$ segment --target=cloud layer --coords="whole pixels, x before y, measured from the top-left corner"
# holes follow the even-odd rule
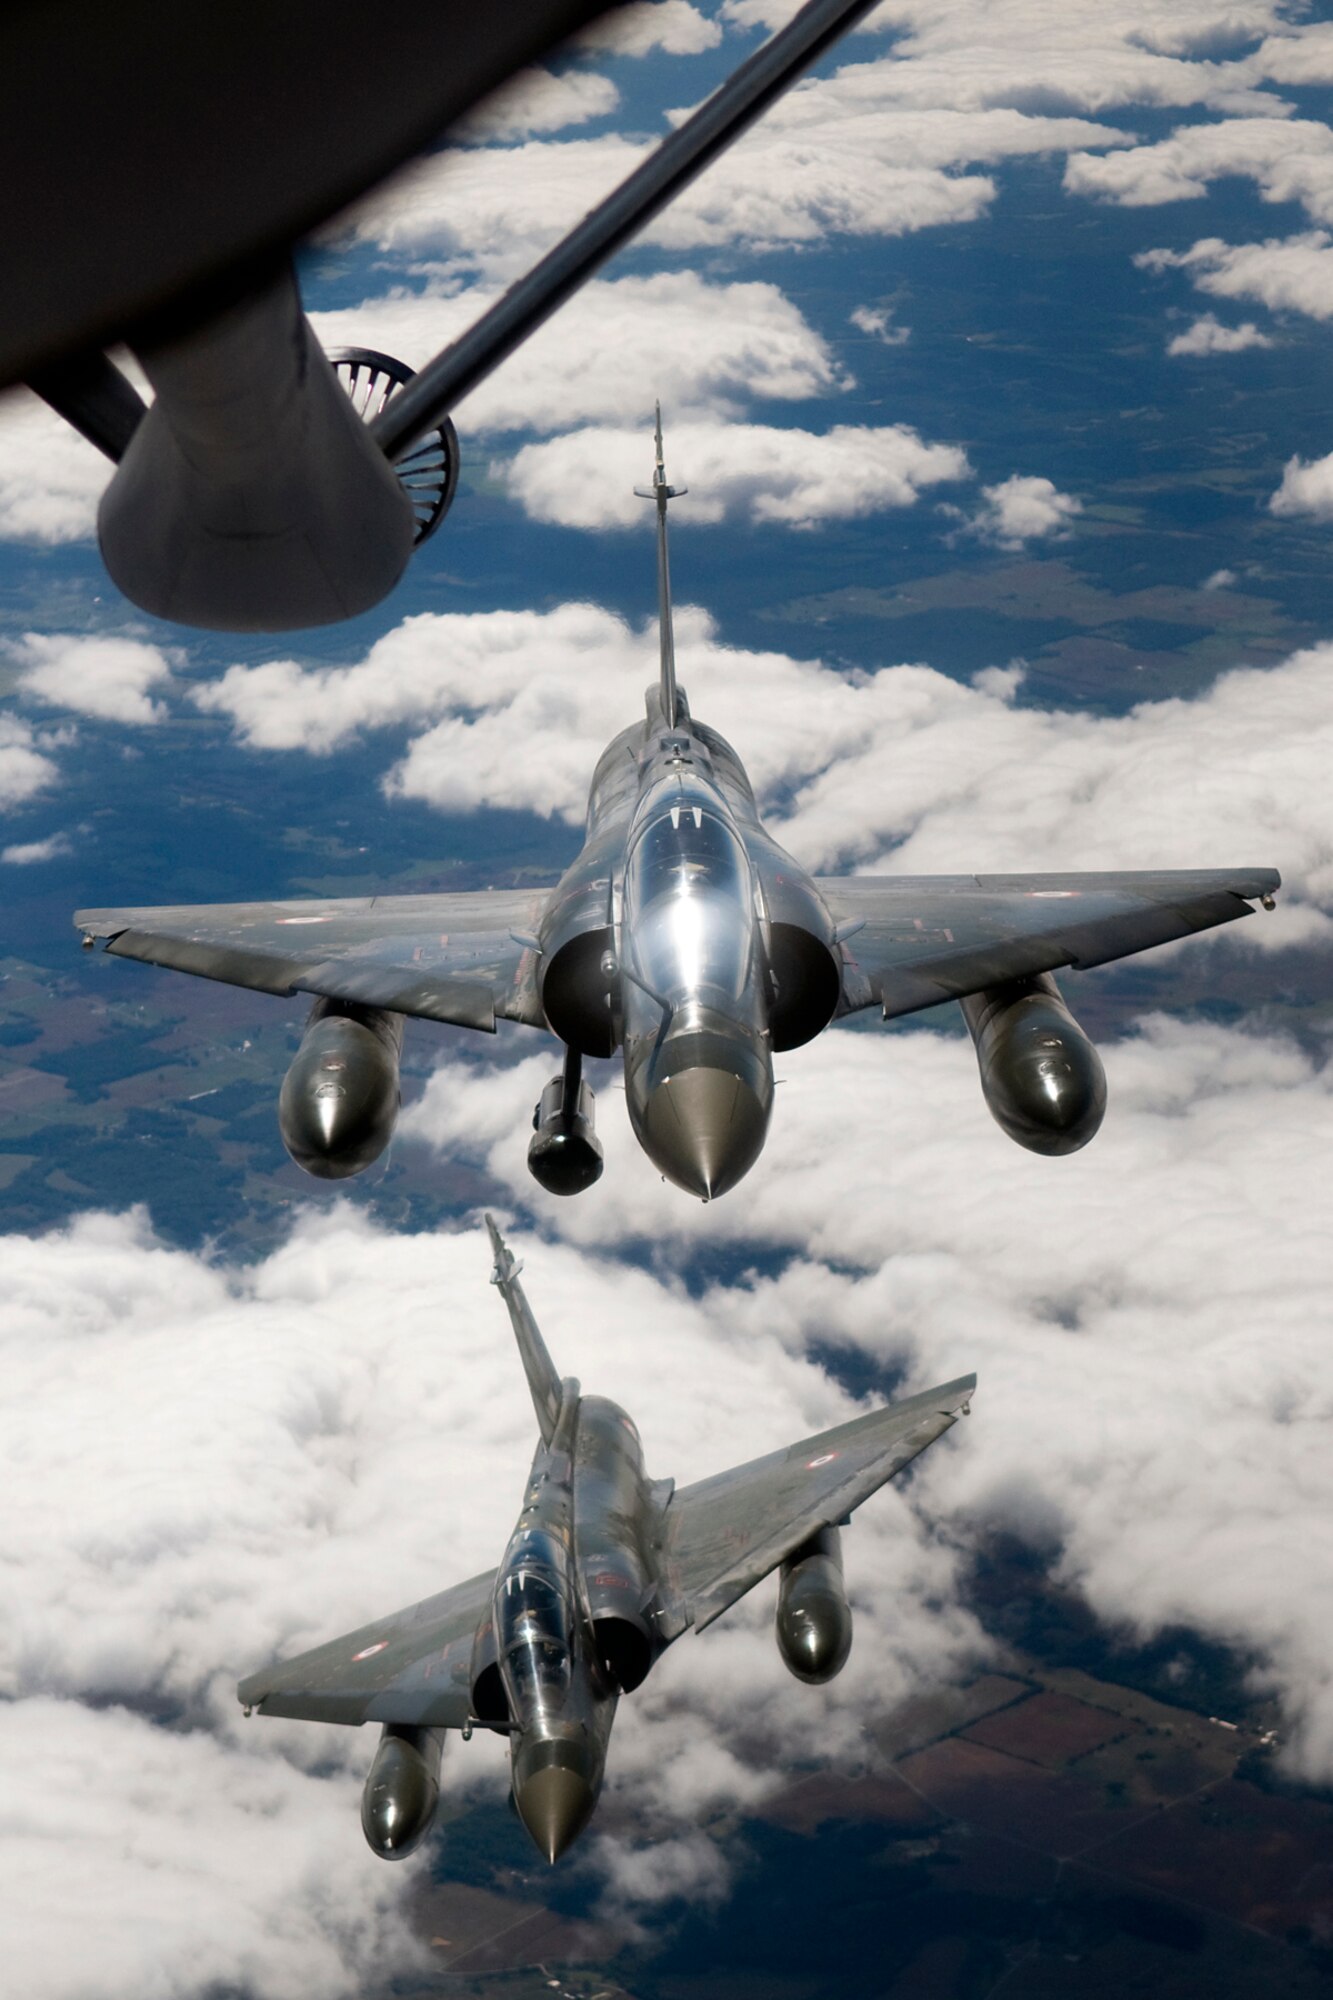
[[[1199,239],[1184,253],[1158,247],[1139,254],[1134,261],[1140,268],[1156,271],[1175,269],[1186,271],[1197,290],[1218,298],[1256,300],[1275,311],[1294,310],[1323,321],[1333,316],[1333,239],[1322,229],[1287,238],[1235,245],[1218,238]]]
[[[844,378],[825,340],[776,286],[765,282],[714,283],[691,271],[590,283],[498,371],[459,404],[459,420],[469,433],[526,429],[552,431],[583,423],[651,422],[652,397],[657,396],[670,413],[736,414],[754,397],[786,401],[822,396],[843,386]],[[387,348],[415,367],[472,322],[494,294],[471,291],[450,296],[429,292],[397,294],[348,309],[311,316],[325,345],[370,344]]]
[[[225,1984],[279,2000],[316,1989],[337,1994],[411,1966],[403,1901],[420,1869],[388,1870],[364,1849],[355,1804],[377,1734],[240,1719],[233,1683],[253,1665],[409,1603],[497,1560],[517,1509],[534,1440],[531,1408],[505,1317],[490,1287],[483,1235],[395,1237],[337,1209],[258,1266],[231,1268],[156,1244],[142,1217],[87,1216],[66,1233],[3,1241],[9,1305],[1,1335],[8,1389],[1,1425],[14,1494],[6,1545],[25,1582],[0,1635],[7,1783],[0,1861],[24,1908],[12,1949],[37,1997],[189,1993]],[[898,1491],[867,1513],[856,1557],[868,1642],[833,1701],[812,1701],[782,1670],[770,1633],[771,1595],[703,1643],[686,1640],[616,1734],[613,1783],[638,1795],[641,1829],[681,1834],[708,1804],[760,1796],[776,1779],[732,1744],[734,1719],[822,1754],[855,1753],[861,1707],[952,1671],[977,1643],[971,1620],[949,1604],[953,1560]],[[561,1365],[635,1410],[652,1468],[692,1479],[841,1419],[853,1405],[817,1367],[746,1325],[731,1329],[650,1275],[549,1245],[532,1274],[532,1299]],[[485,1738],[447,1750],[446,1789],[504,1797],[504,1746]],[[98,1901],[78,1926],[58,1920],[83,1851]],[[686,1386],[707,1371],[717,1400],[704,1410]],[[652,1352],[624,1332],[651,1326]]]
[[[811,868],[889,865],[906,873],[999,868],[1279,865],[1288,884],[1282,916],[1263,926],[1264,943],[1289,942],[1325,921],[1292,905],[1333,903],[1333,856],[1326,811],[1326,774],[1333,756],[1333,645],[1312,647],[1271,668],[1235,670],[1195,700],[1149,701],[1115,717],[1017,704],[1018,672],[989,672],[970,685],[915,664],[850,677],[816,662],[724,646],[704,613],[685,607],[677,613],[677,657],[695,712],[734,741],[782,840]],[[292,659],[233,669],[193,697],[258,748],[322,753],[374,729],[412,731],[385,789],[453,811],[507,805],[582,823],[591,771],[612,730],[631,721],[658,669],[655,626],[632,628],[595,605],[567,605],[547,613],[423,616],[406,621],[351,667],[305,667]],[[646,588],[651,558],[645,527],[643,561]]]
[[[110,476],[107,459],[27,390],[15,390],[0,398],[0,540],[39,543],[65,543],[90,538],[94,531],[97,504]]]
[[[1073,1161],[1042,1162],[1013,1148],[986,1116],[968,1042],[911,1029],[880,1038],[836,1032],[780,1064],[784,1078],[766,1156],[739,1189],[702,1212],[659,1181],[634,1144],[611,1091],[604,1096],[607,1175],[587,1200],[561,1206],[533,1191],[525,1173],[526,1109],[549,1065],[536,1058],[493,1072],[446,1062],[409,1122],[410,1134],[483,1166],[561,1232],[602,1253],[626,1242],[655,1244],[666,1265],[688,1243],[791,1256],[780,1275],[709,1295],[718,1323],[778,1337],[796,1353],[817,1337],[941,1378],[976,1362],[982,1389],[958,1450],[922,1476],[927,1497],[963,1536],[980,1523],[1001,1525],[1049,1551],[1103,1619],[1145,1637],[1179,1622],[1237,1648],[1282,1693],[1293,1763],[1311,1777],[1333,1771],[1333,1686],[1322,1636],[1333,1607],[1333,1566],[1318,1558],[1293,1570],[1283,1550],[1323,1540],[1318,1524],[1333,1498],[1324,1441],[1331,1408],[1322,1358],[1330,1333],[1325,1240],[1307,1164],[1333,1141],[1330,1077],[1280,1038],[1154,1020],[1105,1050],[1112,1101],[1101,1136]],[[1065,986],[1077,1010],[1080,981]]]

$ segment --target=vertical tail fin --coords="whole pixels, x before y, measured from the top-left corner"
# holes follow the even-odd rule
[[[528,1381],[543,1442],[550,1445],[562,1404],[562,1385],[517,1278],[522,1267],[507,1246],[493,1217],[487,1212],[485,1220],[495,1259],[492,1281],[499,1289],[507,1307]]]
[[[656,406],[655,448],[656,457],[651,490],[635,489],[640,497],[654,499],[657,508],[658,581],[660,644],[661,651],[660,682],[661,704],[668,726],[675,727],[679,718],[676,678],[667,532],[667,508],[669,500],[684,494],[688,489],[671,487],[666,480],[660,402]]]

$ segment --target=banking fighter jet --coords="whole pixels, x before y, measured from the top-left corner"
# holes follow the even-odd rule
[[[813,877],[765,830],[740,756],[717,732],[695,719],[676,679],[667,538],[668,485],[659,412],[652,496],[657,508],[660,668],[642,719],[615,735],[593,772],[583,848],[554,888],[226,905],[84,910],[74,916],[87,946],[102,938],[111,953],[285,996],[306,992],[314,1001],[304,1039],[282,1086],[278,1122],[291,1157],[316,1176],[341,1179],[367,1167],[386,1147],[399,1109],[399,1058],[406,1015],[492,1032],[501,1018],[545,1030],[565,1045],[564,1064],[535,1107],[529,1167],[548,1192],[573,1195],[598,1180],[603,1160],[582,1060],[622,1052],[629,1122],[662,1175],[706,1201],[734,1187],[761,1153],[773,1104],[773,1054],[801,1047],[836,1019],[876,1005],[885,1020],[957,1000],[975,1045],[986,1103],[1008,1136],[1038,1154],[1072,1153],[1097,1132],[1107,1093],[1100,1058],[1063,1001],[1052,972],[1093,966],[1251,914],[1254,900],[1270,908],[1280,878],[1273,869],[926,876]]]
[[[371,1848],[385,1859],[402,1858],[423,1840],[436,1813],[443,1734],[485,1729],[509,1735],[514,1809],[541,1851],[553,1863],[587,1824],[599,1795],[617,1700],[639,1687],[663,1651],[688,1628],[703,1629],[775,1569],[782,1570],[775,1624],[779,1652],[797,1679],[818,1685],[836,1676],[851,1650],[852,1620],[843,1584],[840,1529],[852,1512],[966,1414],[976,1381],[971,1375],[874,1411],[683,1489],[647,1477],[636,1425],[619,1406],[558,1377],[517,1278],[520,1269],[488,1216],[497,1284],[508,1307],[541,1430],[519,1516],[499,1567],[342,1638],[248,1676],[237,1691],[247,1713],[345,1724],[382,1723],[383,1733],[363,1793],[362,1825]]]

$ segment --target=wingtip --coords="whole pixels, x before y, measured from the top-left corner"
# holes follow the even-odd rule
[[[971,1399],[977,1387],[977,1374],[973,1372],[943,1384],[926,1394],[939,1409],[952,1413],[960,1410],[965,1414],[969,1411]]]

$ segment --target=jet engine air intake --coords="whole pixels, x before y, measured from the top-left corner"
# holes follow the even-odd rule
[[[602,1671],[617,1694],[633,1693],[644,1681],[653,1662],[655,1650],[652,1634],[642,1614],[622,1611],[611,1614],[594,1614],[592,1624],[594,1650]]]
[[[1051,1157],[1076,1152],[1096,1134],[1105,1115],[1107,1090],[1104,1070],[1096,1049],[1074,1019],[1049,972],[963,997],[960,1004],[977,1052],[983,1093],[989,1110],[1007,1135],[1028,1150]]]
[[[444,1730],[387,1724],[364,1787],[361,1810],[362,1829],[372,1850],[384,1860],[403,1859],[421,1843],[433,1823],[439,1800],[439,1777]]]
[[[487,1619],[475,1635],[470,1677],[472,1714],[479,1722],[487,1724],[503,1724],[510,1720],[510,1711],[498,1662],[498,1650],[493,1619]]]
[[[614,1693],[632,1693],[644,1680],[660,1647],[651,1621],[658,1583],[654,1566],[642,1545],[641,1524],[653,1504],[645,1481],[641,1441],[634,1425],[619,1407],[600,1397],[586,1396],[581,1399],[573,1469],[576,1555],[594,1657]]]
[[[837,1527],[824,1527],[783,1562],[776,1620],[777,1643],[784,1662],[796,1678],[808,1684],[823,1684],[838,1675],[850,1654],[853,1633],[852,1618],[843,1582],[840,1534]]]
[[[550,1030],[569,1046],[590,1057],[610,1057],[617,1046],[617,1027],[614,1006],[617,979],[613,949],[615,932],[605,925],[577,930],[544,954],[541,976],[541,1000]]]
[[[770,1042],[775,1052],[784,1052],[806,1044],[825,1029],[835,1014],[841,991],[841,975],[837,959],[821,938],[797,924],[774,922],[770,929],[768,958],[772,992],[769,1011]]]
[[[313,1006],[300,1046],[284,1080],[279,1101],[279,1126],[285,1148],[296,1164],[316,1178],[338,1180],[358,1174],[380,1157],[392,1136],[400,1104],[399,1065],[403,1028],[402,1016],[376,1008],[358,1007],[338,1000],[320,999]]]

